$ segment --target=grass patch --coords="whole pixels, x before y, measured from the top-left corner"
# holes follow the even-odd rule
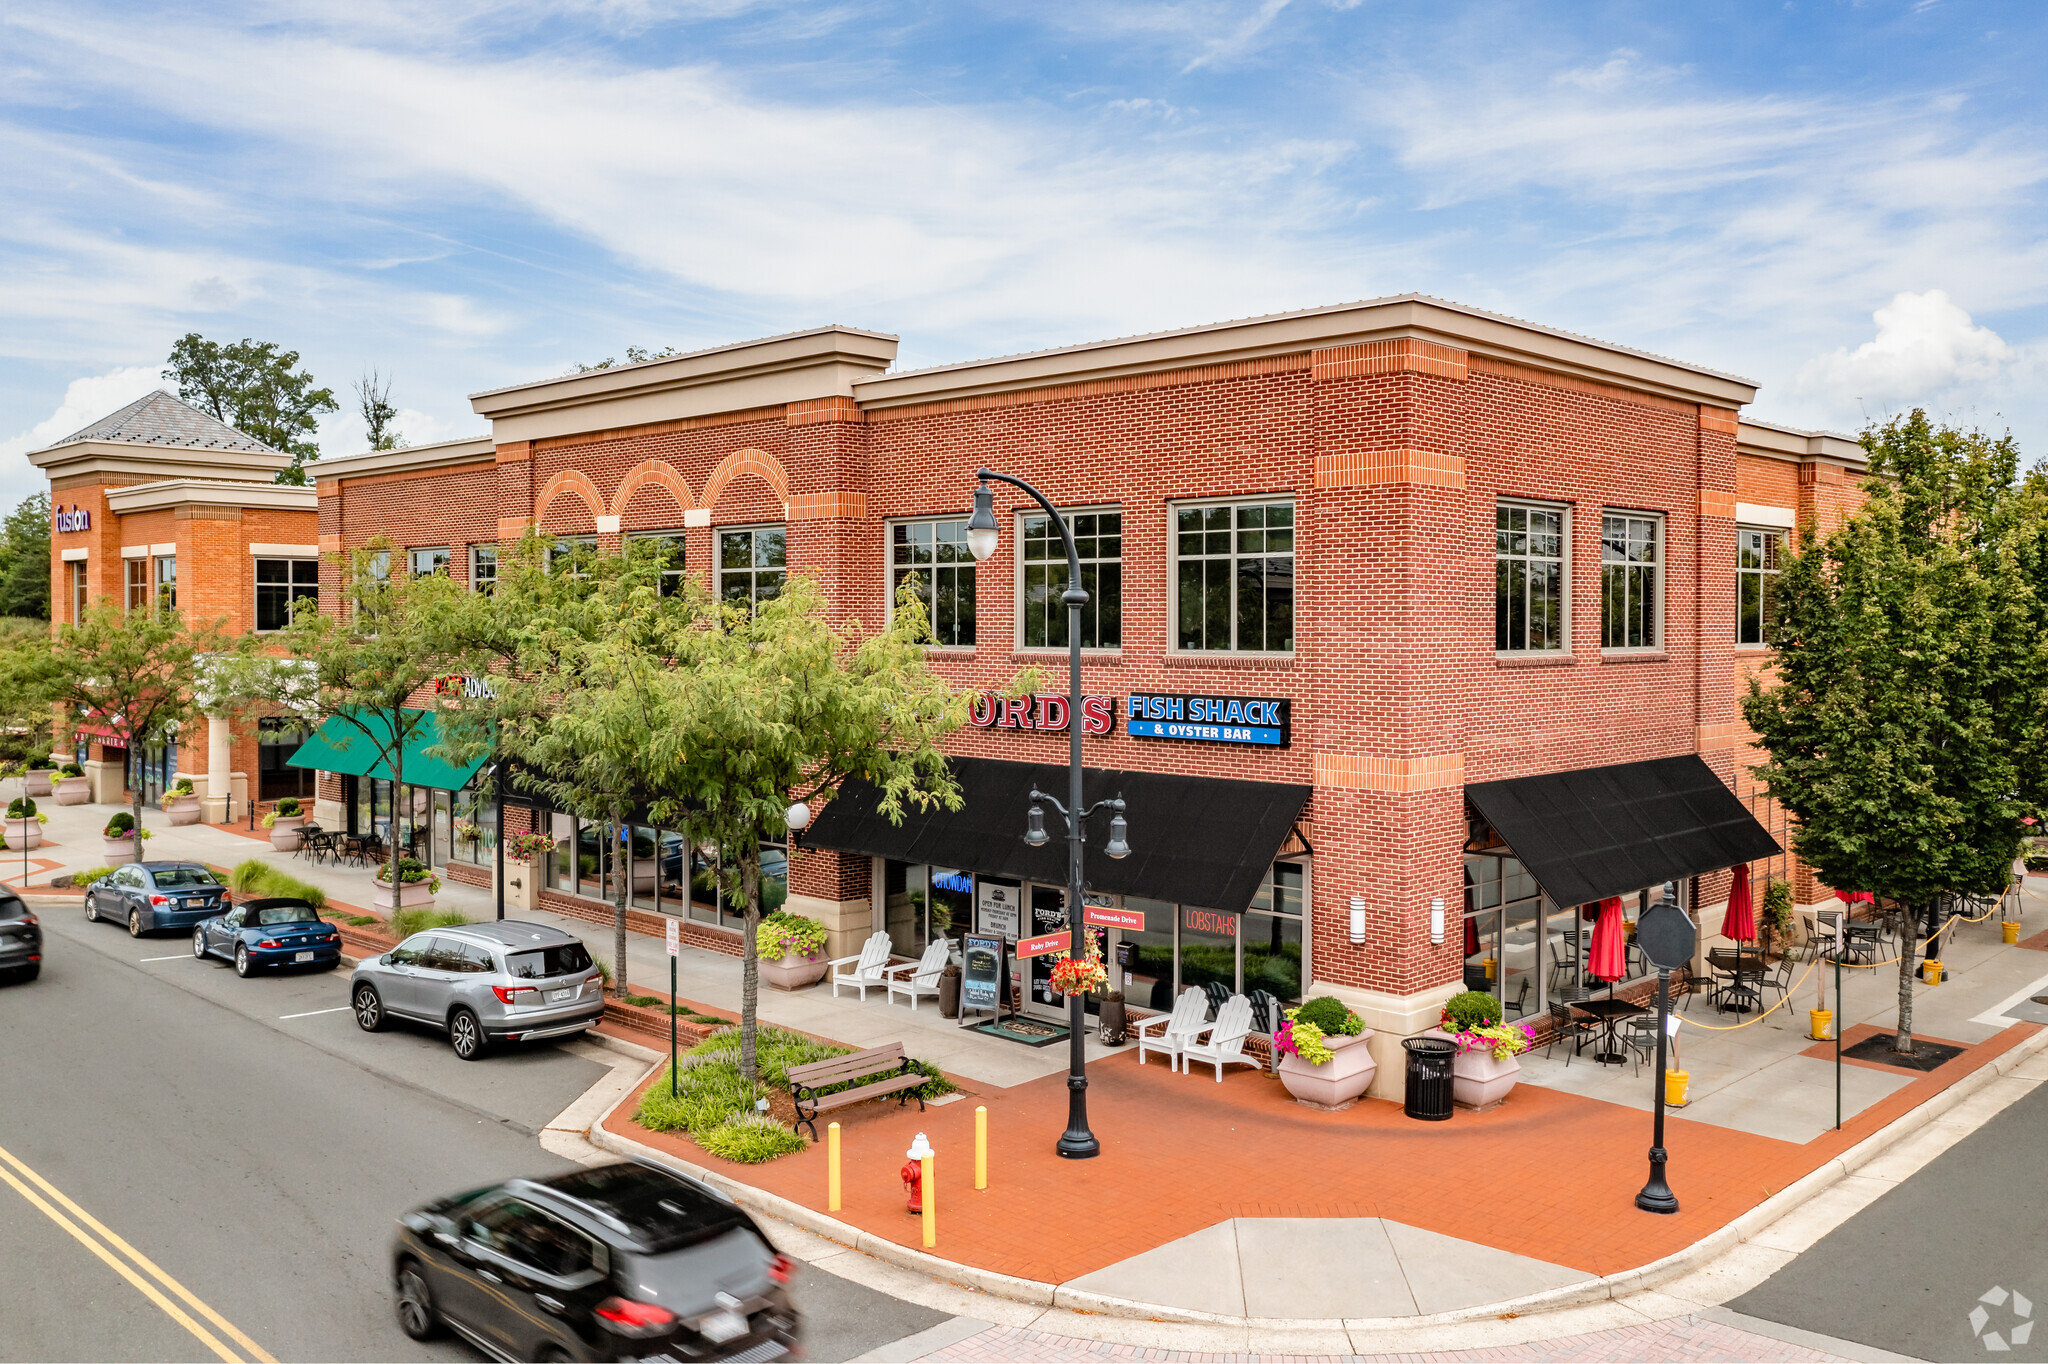
[[[629,995],[624,997],[623,1002],[628,1005],[636,1007],[652,1007],[661,1003],[656,996],[648,995]]]
[[[398,910],[388,920],[391,935],[401,940],[424,930],[458,926],[474,922],[465,915],[453,910],[438,910],[428,906],[417,906]]]
[[[375,915],[353,915],[345,917],[347,922],[350,926],[361,928],[379,924],[381,922]]]
[[[711,1153],[739,1163],[761,1163],[777,1157],[801,1151],[807,1143],[804,1137],[784,1126],[774,1118],[749,1112],[737,1112],[702,1134],[693,1134],[698,1143]]]
[[[302,899],[318,910],[325,910],[327,903],[326,891],[290,875],[259,859],[251,858],[237,865],[229,875],[230,886],[237,895],[258,898],[272,897]]]

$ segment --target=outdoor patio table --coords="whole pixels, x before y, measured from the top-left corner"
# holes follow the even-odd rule
[[[1728,949],[1714,949],[1708,953],[1708,963],[1712,968],[1730,974],[1734,979],[1726,992],[1736,999],[1733,1008],[1724,1007],[1725,1012],[1747,1013],[1754,1003],[1761,1004],[1760,992],[1746,982],[1762,975],[1767,967],[1763,955],[1755,952],[1740,952]]]
[[[1601,1022],[1602,1030],[1599,1047],[1594,1054],[1595,1061],[1602,1064],[1625,1064],[1628,1059],[1627,1054],[1619,1049],[1620,1045],[1616,1030],[1618,1022],[1626,1017],[1649,1012],[1644,1006],[1612,997],[1576,1001],[1570,1004],[1570,1008],[1594,1017]]]

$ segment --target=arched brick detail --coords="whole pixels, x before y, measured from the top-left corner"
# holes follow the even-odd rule
[[[552,502],[565,491],[573,493],[585,503],[593,519],[604,514],[604,501],[592,481],[580,471],[571,469],[559,472],[549,479],[538,497],[533,518],[536,524],[543,521]]]
[[[776,491],[778,500],[784,503],[789,502],[789,481],[783,468],[773,456],[759,449],[749,448],[735,451],[724,458],[708,478],[704,489],[703,504],[706,508],[714,507],[721,492],[732,479],[741,474],[752,474],[764,480]]]
[[[674,467],[664,460],[656,458],[644,461],[627,473],[612,500],[611,515],[622,516],[635,493],[651,482],[665,487],[675,498],[683,510],[694,509],[697,505],[686,481]]]

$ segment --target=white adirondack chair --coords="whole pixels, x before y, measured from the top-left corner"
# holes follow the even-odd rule
[[[890,955],[891,941],[887,931],[877,931],[864,944],[862,951],[857,955],[833,959],[830,963],[833,994],[836,998],[842,986],[858,990],[863,1002],[868,988],[886,988],[889,982],[885,974]]]
[[[1196,1039],[1206,1026],[1207,1002],[1206,994],[1200,987],[1190,986],[1178,997],[1171,1015],[1157,1015],[1140,1021],[1136,1026],[1139,1049],[1140,1065],[1144,1065],[1147,1051],[1154,1051],[1169,1055],[1169,1065],[1178,1070],[1185,1046]]]
[[[1218,1011],[1215,1023],[1206,1029],[1206,1036],[1187,1041],[1180,1050],[1183,1072],[1190,1070],[1192,1063],[1199,1061],[1215,1066],[1217,1083],[1221,1082],[1224,1064],[1242,1064],[1263,1070],[1263,1065],[1257,1057],[1245,1054],[1244,1045],[1252,1027],[1252,1007],[1249,999],[1242,995],[1232,995]]]
[[[897,995],[907,995],[915,1012],[919,996],[925,995],[936,998],[939,993],[939,979],[948,959],[948,941],[941,938],[929,944],[920,961],[884,968],[891,1002]]]

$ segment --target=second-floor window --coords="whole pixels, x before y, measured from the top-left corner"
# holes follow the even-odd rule
[[[1177,578],[1176,647],[1183,651],[1283,653],[1293,650],[1294,564],[1294,509],[1292,501],[1258,501],[1175,507],[1174,557]]]
[[[1535,653],[1561,651],[1565,646],[1565,509],[1504,502],[1496,505],[1496,651],[1500,653]]]
[[[1022,518],[1020,540],[1021,645],[1025,648],[1068,648],[1069,611],[1062,597],[1069,577],[1065,546],[1051,519],[1040,514]],[[1120,648],[1121,576],[1121,514],[1117,511],[1065,513],[1080,561],[1081,584],[1090,596],[1082,611],[1080,643],[1083,648]]]
[[[1608,512],[1602,516],[1602,648],[1612,650],[1651,650],[1661,646],[1661,568],[1662,518],[1651,514]]]
[[[1787,540],[1786,531],[1748,527],[1737,527],[1737,582],[1738,592],[1737,643],[1743,645],[1761,645],[1770,642],[1775,628],[1775,586]]]
[[[155,571],[155,603],[158,610],[177,610],[177,560],[175,556],[159,556],[154,559]]]
[[[415,548],[409,550],[409,572],[412,577],[424,577],[439,572],[447,572],[450,561],[450,554],[447,546]]]
[[[975,642],[975,563],[968,545],[965,518],[894,523],[890,528],[890,587],[892,607],[896,593],[913,576],[929,617],[931,642],[942,647],[972,647]]]
[[[573,576],[586,576],[588,565],[597,553],[597,538],[593,535],[556,537],[548,550],[548,565],[551,572],[559,567]]]
[[[721,529],[718,533],[718,592],[723,599],[752,605],[779,595],[786,575],[786,529],[781,524]]]
[[[497,545],[475,545],[470,547],[470,582],[473,590],[487,594],[494,593],[497,574]]]
[[[303,599],[317,602],[318,592],[319,562],[314,559],[257,559],[255,563],[255,618],[257,631],[283,630],[290,622],[294,602]]]
[[[147,559],[135,558],[124,560],[124,607],[127,612],[146,611],[150,604],[150,563]]]
[[[87,561],[77,560],[67,562],[72,612],[72,624],[83,625],[88,606],[89,577]]]

